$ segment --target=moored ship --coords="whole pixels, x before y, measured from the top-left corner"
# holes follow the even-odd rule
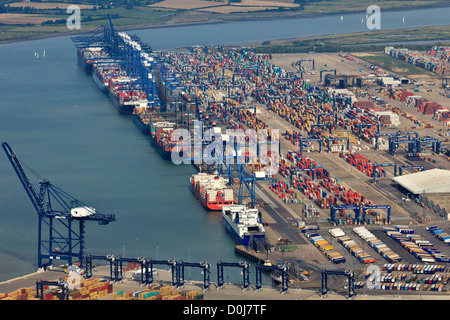
[[[111,79],[117,78],[119,76],[124,76],[125,72],[117,65],[113,64],[105,64],[107,65],[99,64],[94,64],[92,75],[94,81],[100,90],[107,93],[109,89],[109,84]]]
[[[222,210],[223,206],[232,205],[233,203],[233,192],[232,188],[228,185],[228,180],[222,177],[218,176],[214,174],[203,173],[193,174],[191,178],[191,183],[195,195],[201,202],[204,207],[210,210],[217,211]]]
[[[165,121],[158,121],[151,124],[150,134],[152,143],[156,148],[158,152],[162,157],[162,158],[166,160],[170,160],[172,151],[176,148],[176,143],[171,140],[171,135],[173,131],[176,124],[171,122]]]
[[[83,69],[84,70],[88,73],[92,73],[94,64],[100,59],[108,58],[109,57],[102,47],[99,47],[93,46],[91,47],[81,47],[77,49],[77,54],[78,62]]]
[[[164,117],[156,110],[153,103],[149,101],[148,106],[143,106],[135,107],[133,111],[133,115],[132,117],[133,121],[140,131],[146,135],[150,135],[151,133],[152,124],[163,121]]]
[[[109,95],[113,105],[119,112],[130,115],[133,114],[134,107],[145,107],[148,103],[145,92],[144,92],[137,87],[133,87],[132,84],[134,80],[128,77],[116,77],[118,78],[111,79],[109,83]]]
[[[133,122],[138,128],[141,132],[147,135],[150,135],[151,131],[151,124],[152,124],[150,115],[151,111],[149,111],[149,107],[135,107],[133,111],[133,118],[132,116]]]
[[[249,208],[244,205],[235,205],[224,206],[222,209],[222,216],[225,227],[234,240],[240,245],[246,246],[253,245],[253,241],[257,241],[259,240],[264,241],[266,237],[265,230],[262,221],[261,215],[258,209],[253,208]]]

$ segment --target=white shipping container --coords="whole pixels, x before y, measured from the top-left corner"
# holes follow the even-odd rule
[[[334,228],[336,229],[330,229],[329,232],[333,237],[337,237],[344,236],[345,234],[345,232],[338,228]]]
[[[255,177],[258,178],[265,178],[266,175],[264,171],[256,171],[255,173]]]
[[[95,214],[95,209],[90,207],[86,207],[79,207],[71,209],[71,216],[76,217],[86,217]]]
[[[207,194],[209,202],[210,201],[216,201],[216,191],[213,191],[207,190]]]

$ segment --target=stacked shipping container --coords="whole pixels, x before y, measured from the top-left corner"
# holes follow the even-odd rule
[[[441,47],[435,46],[431,48],[431,50],[426,52],[422,52],[414,50],[410,50],[406,48],[398,49],[393,48],[395,47],[385,47],[385,54],[389,55],[396,58],[437,74],[450,74],[450,65],[449,61],[450,53],[450,47]]]

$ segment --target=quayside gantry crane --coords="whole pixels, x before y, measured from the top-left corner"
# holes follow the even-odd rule
[[[245,291],[249,288],[250,283],[249,278],[249,265],[246,261],[234,262],[228,262],[218,261],[217,263],[218,285],[218,289],[219,289],[223,288],[224,284],[224,275],[223,268],[226,267],[234,267],[241,268],[242,270],[243,280],[243,284],[242,288],[244,292]]]
[[[353,271],[349,270],[325,270],[325,269],[321,271],[322,284],[321,289],[321,297],[326,297],[329,290],[328,289],[328,279],[327,279],[329,275],[340,276],[346,276],[348,279],[348,299],[350,299],[354,298],[357,294],[355,290],[355,274]]]
[[[38,269],[45,269],[52,266],[53,260],[65,260],[70,265],[77,259],[82,262],[85,249],[85,221],[96,221],[102,225],[106,225],[116,220],[114,215],[105,215],[98,212],[93,208],[88,206],[57,187],[45,179],[39,183],[40,187],[38,192],[30,181],[24,170],[22,165],[14,151],[7,142],[3,142],[2,146],[16,173],[34,207],[37,212],[38,218]]]
[[[281,277],[281,283],[282,287],[281,291],[283,294],[287,293],[288,287],[289,275],[287,266],[283,264],[277,265],[256,264],[255,269],[256,267],[256,290],[261,290],[262,286],[262,271],[276,272],[280,273]]]
[[[48,285],[51,286],[57,286],[61,291],[61,296],[60,300],[69,300],[69,290],[68,283],[64,281],[60,280],[56,281],[36,280],[36,298],[43,300],[44,298],[44,286]]]

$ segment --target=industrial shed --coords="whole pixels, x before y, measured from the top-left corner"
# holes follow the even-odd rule
[[[424,171],[395,177],[394,176],[393,180],[411,193],[415,194],[432,193],[450,193],[450,170],[434,169]]]
[[[450,220],[450,217],[448,213],[450,213],[450,171],[441,169],[432,169],[425,171],[398,176],[393,178],[393,181],[397,183],[400,189],[404,189],[405,192],[413,194],[428,207],[443,217]]]

